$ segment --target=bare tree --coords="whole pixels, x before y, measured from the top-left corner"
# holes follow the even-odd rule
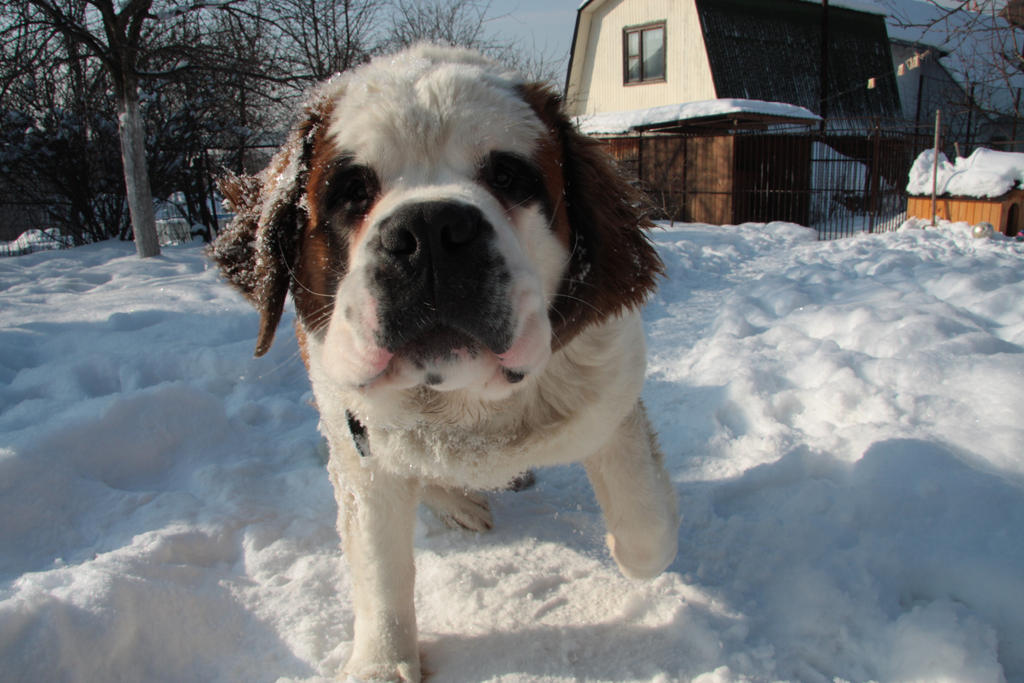
[[[484,29],[490,6],[489,0],[394,0],[392,11],[392,27],[388,41],[393,48],[404,48],[417,42],[425,41],[484,50],[492,48]]]
[[[424,40],[474,48],[542,79],[552,74],[543,55],[529,54],[489,31],[491,0],[0,0],[0,163],[0,181],[7,196],[20,194],[18,188],[36,186],[40,206],[51,199],[53,217],[83,239],[122,234],[125,198],[139,255],[159,254],[152,198],[180,197],[189,221],[205,225],[204,235],[210,235],[215,225],[209,179],[225,166],[241,173],[260,167],[264,151],[280,141],[288,111],[311,84],[358,65],[376,54]],[[101,152],[103,144],[120,150],[117,177],[109,173],[112,150]],[[45,164],[33,161],[44,158],[63,161]],[[18,175],[31,165],[32,173]]]
[[[125,188],[137,250],[141,257],[159,255],[145,145],[145,128],[140,106],[140,81],[153,74],[146,72],[146,64],[152,60],[154,47],[158,46],[168,54],[174,53],[159,38],[174,31],[180,24],[212,10],[227,10],[242,4],[242,0],[193,0],[186,2],[165,0],[1,0],[0,7],[7,15],[19,17],[19,21],[7,24],[5,35],[20,31],[46,41],[62,39],[99,61],[110,79],[117,109],[117,119]],[[192,67],[187,61],[169,64],[164,76]]]
[[[1024,3],[1020,0],[930,0],[920,3],[907,3],[896,0],[883,0],[890,14],[890,20],[902,31],[923,43],[935,46],[947,54],[942,58],[943,63],[964,88],[966,97],[963,108],[996,117],[1020,114],[1021,101],[1017,94],[1024,86],[1024,32],[1021,27],[1021,18],[1024,14]]]
[[[515,41],[500,37],[488,30],[490,23],[498,17],[493,14],[491,0],[393,0],[390,15],[391,26],[384,42],[387,49],[398,49],[423,41],[475,49],[536,81],[556,83],[561,78],[555,67],[558,60],[538,51],[532,46],[523,46]]]
[[[374,27],[382,6],[381,0],[274,0],[271,4],[273,25],[279,30],[286,44],[282,51],[283,64],[292,77],[306,83],[320,81],[365,62],[373,51]]]
[[[38,222],[60,227],[64,236],[77,244],[120,235],[124,212],[121,164],[117,150],[116,116],[103,69],[97,60],[84,53],[76,42],[53,32],[29,31],[23,15],[2,15],[0,30],[3,58],[0,62],[0,112],[5,122],[0,128],[0,182],[5,200],[30,209]]]
[[[160,251],[156,233],[148,174],[146,165],[144,128],[139,108],[138,65],[144,36],[143,29],[154,17],[151,13],[152,0],[130,0],[119,8],[110,0],[83,0],[59,2],[55,0],[14,0],[5,4],[21,12],[29,29],[50,33],[78,46],[100,60],[113,83],[118,112],[118,127],[127,196],[138,255],[145,257],[157,255]]]

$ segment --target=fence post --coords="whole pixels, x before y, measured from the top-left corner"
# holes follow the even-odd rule
[[[1020,115],[1021,88],[1017,88],[1014,105],[1014,113],[1010,145],[1008,146],[1007,151],[1013,152],[1017,151],[1017,134],[1018,122]]]
[[[872,148],[871,173],[870,185],[869,208],[869,233],[873,235],[878,211],[878,207],[880,151],[880,122],[876,117],[875,122],[874,138]]]
[[[941,110],[937,108],[936,112],[934,136],[932,179],[931,206],[932,222],[932,226],[935,227],[937,222],[937,201],[936,197],[938,160],[940,139],[941,121]]]
[[[644,131],[640,130],[637,137],[637,156],[638,160],[637,169],[637,176],[640,186],[643,187],[644,177],[644,173],[643,132]]]
[[[969,155],[972,150],[973,144],[973,119],[975,103],[974,96],[975,88],[975,84],[972,83],[969,90],[967,104],[968,113],[967,122],[965,147],[964,154]]]
[[[690,202],[688,192],[688,164],[690,153],[690,142],[692,138],[685,136],[680,136],[680,142],[682,146],[682,158],[680,178],[680,195],[681,199],[678,212],[679,220],[683,222],[692,221],[692,216],[690,209]]]

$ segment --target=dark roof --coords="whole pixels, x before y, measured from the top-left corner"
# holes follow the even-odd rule
[[[717,97],[755,99],[792,103],[821,114],[821,91],[823,15],[823,5],[796,0],[696,0]],[[899,98],[894,75],[884,16],[829,6],[827,27],[828,43],[828,96],[825,115],[831,118],[874,116],[893,118],[900,116]],[[869,78],[875,78],[875,89],[867,89]]]

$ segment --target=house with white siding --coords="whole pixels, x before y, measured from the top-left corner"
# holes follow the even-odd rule
[[[799,106],[826,117],[899,117],[900,108],[884,14],[856,3],[832,1],[826,10],[822,3],[799,0],[587,0],[579,7],[567,75],[566,102],[575,116],[722,99],[780,102]]]
[[[850,0],[702,0],[586,0],[579,6],[567,76],[566,105],[583,132],[604,140],[610,152],[648,194],[659,216],[714,224],[782,220],[811,225],[839,216],[872,228],[881,212],[880,192],[906,169],[885,170],[909,155],[881,133],[877,122],[902,118],[884,12]],[[887,152],[894,163],[880,163]]]

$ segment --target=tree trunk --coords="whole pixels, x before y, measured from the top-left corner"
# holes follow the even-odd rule
[[[121,146],[125,183],[130,216],[138,255],[142,258],[156,256],[161,253],[156,228],[151,189],[145,152],[145,138],[144,127],[139,105],[137,85],[131,83],[125,85],[119,101],[119,135]]]

